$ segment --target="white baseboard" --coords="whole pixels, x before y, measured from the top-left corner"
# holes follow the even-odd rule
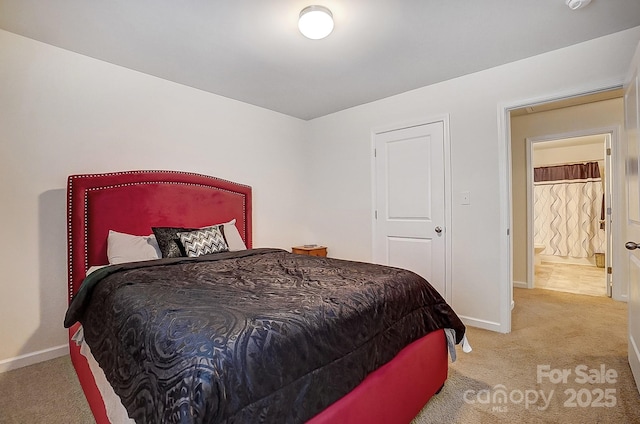
[[[500,323],[473,318],[461,315],[458,316],[463,322],[467,326],[475,327],[488,330],[497,332],[501,332]]]
[[[636,343],[633,336],[629,334],[628,345],[628,358],[630,366],[632,370],[632,374],[635,380],[638,391],[640,394],[640,352]]]
[[[0,374],[14,369],[20,368],[63,356],[69,354],[69,345],[61,345],[58,346],[42,350],[21,355],[11,358],[0,360]]]
[[[527,283],[525,282],[517,281],[513,281],[513,287],[518,288],[528,288]]]

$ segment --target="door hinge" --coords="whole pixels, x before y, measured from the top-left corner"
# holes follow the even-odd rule
[[[607,270],[607,274],[612,274],[612,267],[608,267]]]
[[[611,148],[607,148],[606,151],[606,155],[610,156],[611,154]]]
[[[378,213],[376,209],[375,214],[375,219],[377,220],[378,217]]]
[[[508,237],[510,234],[510,229],[506,229],[508,230],[506,232]]]
[[[378,149],[374,148],[374,157],[377,157],[377,150]]]

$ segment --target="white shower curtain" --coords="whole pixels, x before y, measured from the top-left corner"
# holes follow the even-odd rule
[[[580,258],[592,258],[595,253],[604,252],[606,245],[604,230],[600,228],[601,215],[603,206],[603,188],[597,161],[584,164],[566,165],[548,167],[534,168],[534,243],[545,247],[541,254]]]

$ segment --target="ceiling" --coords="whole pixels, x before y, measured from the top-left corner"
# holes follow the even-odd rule
[[[286,1],[244,0],[0,0],[0,28],[27,37],[141,72],[303,119],[311,119],[410,90],[571,45],[640,25],[640,0],[594,0],[584,9],[571,11],[562,0],[392,0],[292,0]],[[325,40],[308,40],[297,31],[297,20],[300,10],[310,4],[320,4],[332,9],[335,21],[334,32]]]

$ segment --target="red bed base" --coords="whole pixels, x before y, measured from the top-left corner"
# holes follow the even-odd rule
[[[409,423],[421,410],[430,398],[442,388],[447,377],[448,367],[448,354],[444,330],[437,330],[407,346],[391,361],[367,376],[365,380],[353,390],[328,408],[309,421],[308,424],[317,424],[342,423],[346,424]]]
[[[174,171],[128,171],[102,174],[73,175],[68,178],[68,285],[70,302],[79,288],[89,266],[107,264],[106,247],[107,234],[110,229],[130,234],[148,235],[152,226],[203,226],[236,219],[239,232],[249,249],[252,245],[252,216],[251,187],[199,174]],[[442,330],[438,330],[416,341],[402,350],[393,360],[371,374],[355,389],[309,421],[313,424],[344,423],[409,423],[427,402],[442,386],[447,378],[448,362],[446,339]],[[104,404],[86,360],[71,337],[79,327],[78,323],[69,329],[71,359],[97,424],[109,424]]]

